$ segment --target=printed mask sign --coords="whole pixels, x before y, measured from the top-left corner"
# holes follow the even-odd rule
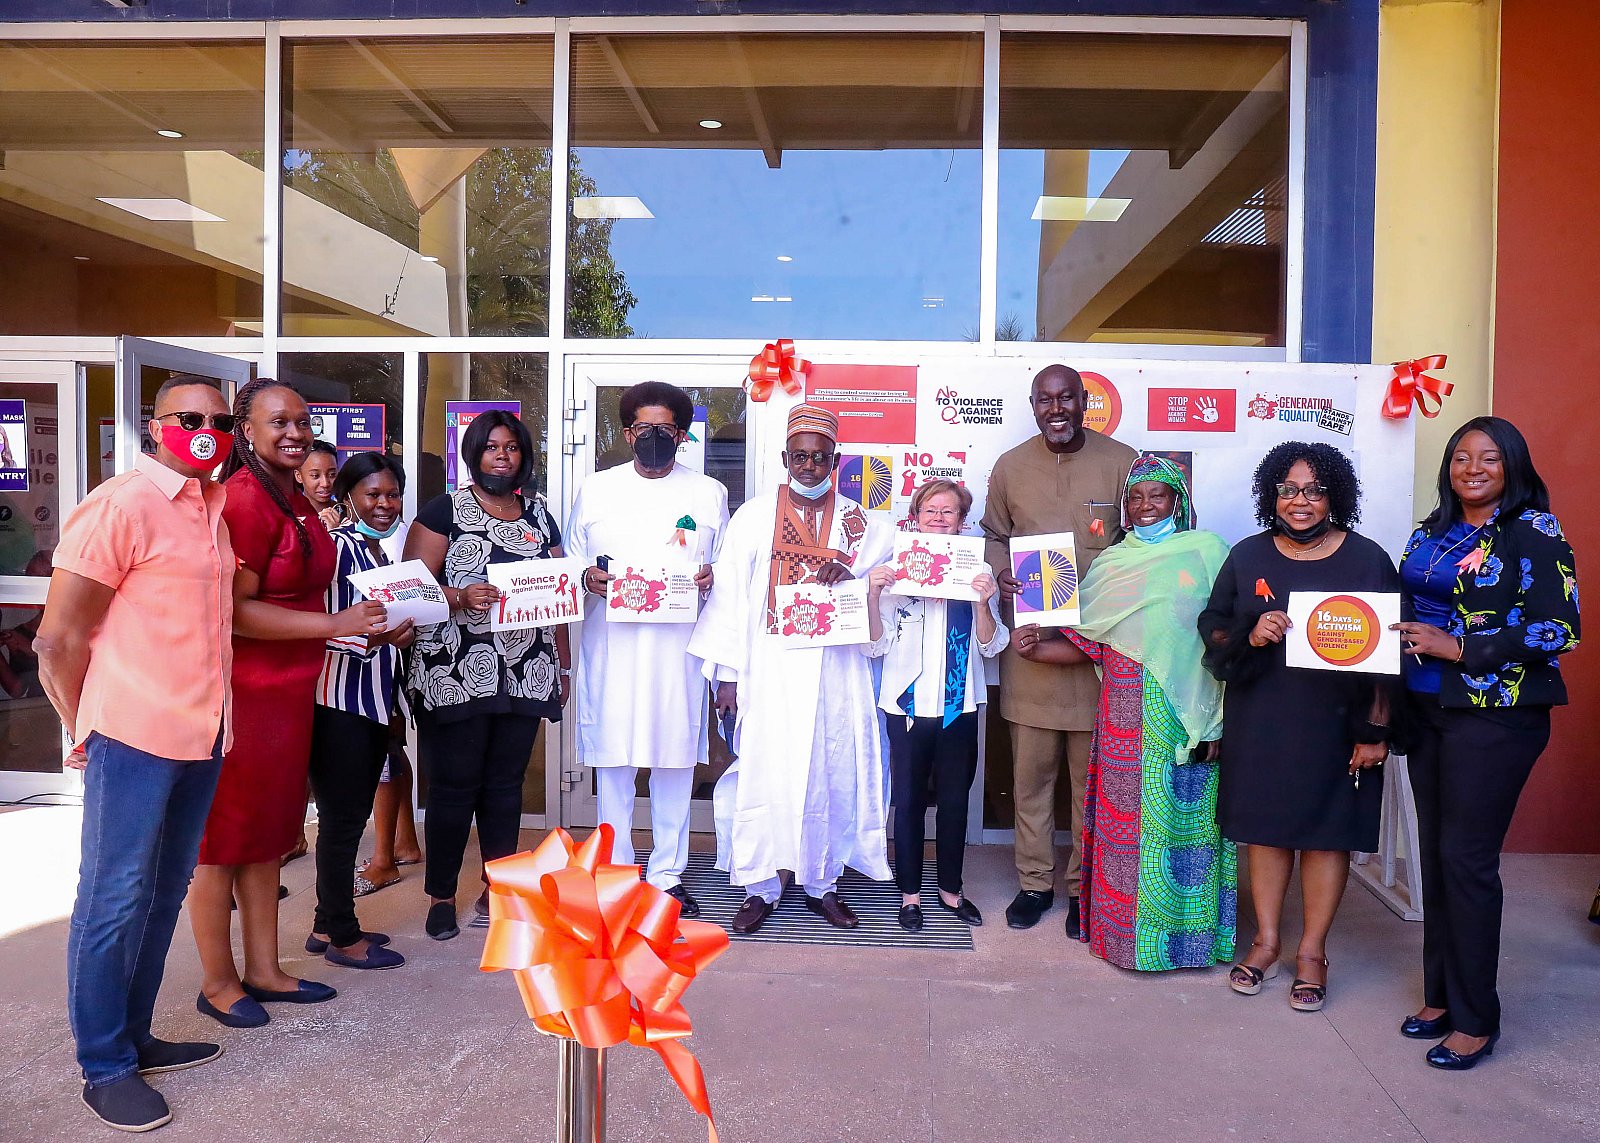
[[[439,584],[423,562],[418,559],[350,574],[350,581],[367,599],[384,604],[387,612],[387,630],[392,630],[410,618],[419,627],[443,622],[449,618],[449,608]]]
[[[476,416],[494,410],[505,410],[520,418],[520,401],[446,401],[445,441],[446,463],[446,489],[451,492],[472,482],[470,470],[461,454],[461,445],[468,427]]]
[[[1022,585],[1014,601],[1016,626],[1064,627],[1075,625],[1080,619],[1078,592],[1079,578],[1073,533],[1067,532],[1028,537],[1013,537],[1010,546],[1013,573]]]
[[[0,491],[25,492],[29,490],[29,460],[26,418],[26,401],[21,399],[0,400]]]
[[[491,631],[501,631],[572,623],[583,618],[581,585],[585,562],[576,556],[550,559],[537,559],[489,565],[486,570],[488,582],[500,590],[502,598],[490,607]]]
[[[866,581],[858,578],[830,586],[816,583],[777,586],[775,590],[775,602],[780,636],[787,648],[838,646],[870,642]]]
[[[975,601],[979,596],[972,586],[973,577],[990,571],[984,559],[984,542],[980,537],[897,532],[890,566],[895,574],[895,581],[889,590],[898,595]]]
[[[313,435],[318,439],[335,447],[340,464],[353,453],[363,451],[383,452],[385,448],[385,406],[380,403],[370,404],[309,404]]]
[[[1291,591],[1286,609],[1291,625],[1285,638],[1286,666],[1304,668],[1394,675],[1400,672],[1400,636],[1388,628],[1400,619],[1400,597],[1398,593],[1355,592],[1333,593]]]
[[[607,622],[667,623],[694,622],[698,617],[699,592],[693,581],[697,565],[687,560],[645,560],[612,558],[611,563],[613,577],[608,586],[605,611]]]

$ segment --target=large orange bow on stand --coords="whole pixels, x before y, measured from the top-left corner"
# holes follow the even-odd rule
[[[805,377],[812,364],[796,354],[793,340],[781,339],[766,345],[751,361],[748,377],[747,391],[751,401],[762,402],[769,400],[775,385],[781,386],[786,394],[793,396],[801,394]]]
[[[1425,371],[1445,368],[1447,355],[1439,354],[1394,364],[1394,376],[1389,381],[1381,411],[1382,416],[1393,419],[1405,419],[1409,416],[1414,402],[1426,418],[1435,418],[1441,409],[1443,399],[1453,392],[1453,384],[1428,375]],[[1429,407],[1429,396],[1434,400]]]
[[[679,919],[680,903],[639,878],[639,866],[610,864],[615,831],[604,823],[578,847],[564,829],[555,829],[535,850],[488,862],[490,924],[480,968],[484,971],[512,970],[528,1014],[542,1033],[575,1039],[587,1048],[604,1048],[627,1042],[655,1050],[692,1107],[707,1118],[709,1139],[717,1138],[702,1070],[696,1058],[678,1041],[691,1034],[691,1020],[679,1000],[696,975],[728,947],[729,936],[716,925]]]

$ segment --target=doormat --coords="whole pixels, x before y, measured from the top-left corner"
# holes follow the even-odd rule
[[[847,868],[839,883],[838,893],[860,919],[860,926],[851,930],[837,929],[806,908],[804,890],[797,884],[789,886],[773,913],[754,935],[731,934],[731,921],[747,894],[729,883],[728,874],[713,867],[714,855],[707,853],[691,853],[682,881],[701,906],[701,919],[726,929],[734,943],[772,943],[956,951],[973,951],[972,929],[938,904],[933,861],[926,862],[921,890],[925,927],[915,934],[901,928],[896,920],[902,897],[894,881],[874,882]],[[639,849],[634,860],[643,868],[648,859],[648,850]]]

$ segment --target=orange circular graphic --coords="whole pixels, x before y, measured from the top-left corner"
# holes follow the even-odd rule
[[[1079,371],[1084,385],[1087,406],[1083,422],[1084,427],[1102,434],[1111,435],[1119,424],[1122,411],[1122,403],[1118,391],[1108,378],[1095,372]]]
[[[1324,661],[1337,666],[1353,666],[1361,663],[1371,656],[1377,648],[1381,632],[1379,621],[1371,607],[1360,599],[1344,595],[1337,595],[1323,600],[1312,608],[1307,621],[1307,638],[1312,651]]]

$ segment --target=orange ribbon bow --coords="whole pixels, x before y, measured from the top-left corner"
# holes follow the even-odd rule
[[[1092,520],[1089,529],[1090,533],[1094,535],[1103,537],[1105,534],[1105,522],[1097,517]]]
[[[789,339],[781,339],[766,345],[762,351],[751,360],[747,389],[751,402],[764,402],[769,400],[775,385],[781,386],[786,394],[793,396],[801,393],[805,377],[811,367],[811,362],[797,356],[793,341]]]
[[[1481,548],[1475,548],[1455,564],[1460,571],[1476,573],[1481,571],[1485,556],[1485,551]]]
[[[575,1039],[588,1048],[604,1048],[627,1042],[655,1050],[692,1107],[707,1118],[709,1139],[717,1138],[702,1069],[695,1057],[679,1041],[691,1034],[691,1020],[679,1000],[697,974],[728,948],[729,936],[716,925],[680,919],[680,903],[639,878],[639,866],[610,864],[615,831],[604,823],[578,847],[566,830],[556,829],[535,850],[488,862],[490,924],[480,968],[484,971],[512,971],[529,1016],[540,1032]]]
[[[1427,375],[1425,371],[1445,368],[1447,355],[1439,354],[1394,364],[1394,374],[1388,384],[1381,411],[1384,417],[1392,419],[1406,419],[1410,414],[1413,403],[1421,410],[1424,417],[1432,419],[1438,415],[1444,398],[1453,393],[1453,384],[1436,377]]]
[[[1267,582],[1264,578],[1258,578],[1255,585],[1255,595],[1264,599],[1269,602],[1273,600],[1274,596]]]

